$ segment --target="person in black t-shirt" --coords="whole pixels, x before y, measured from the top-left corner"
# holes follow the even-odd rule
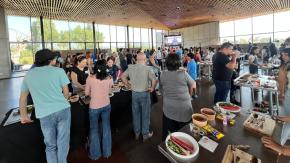
[[[74,87],[74,92],[77,91],[81,91],[85,89],[86,80],[89,74],[88,68],[87,65],[87,60],[85,56],[79,56],[76,58],[75,65],[71,70],[71,72],[70,76],[72,81],[73,89]]]
[[[233,72],[233,70],[236,66],[236,63],[237,53],[233,52],[233,44],[226,42],[221,45],[221,47],[220,51],[215,54],[213,58],[213,78],[216,89],[216,92],[214,98],[214,102],[226,101],[229,91],[231,87],[231,80]],[[230,61],[229,56],[231,56],[231,60]]]

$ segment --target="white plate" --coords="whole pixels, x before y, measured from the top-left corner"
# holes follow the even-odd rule
[[[241,107],[237,105],[233,104],[235,106],[236,106],[240,108],[237,110],[228,110],[223,108],[218,105],[221,103],[229,103],[227,102],[217,102],[216,105],[223,113],[228,112],[235,113],[239,113],[241,109]],[[231,102],[231,104],[232,104],[232,103]]]
[[[170,138],[170,135],[168,135],[165,141],[165,144],[167,149],[177,161],[184,162],[190,162],[196,159],[199,152],[199,146],[196,140],[191,136],[185,133],[181,132],[175,132],[170,134],[173,134],[171,135],[177,137],[182,140],[188,142],[186,143],[190,143],[193,146],[194,150],[194,152],[188,156],[180,155],[176,153],[172,150],[169,148],[167,143]]]

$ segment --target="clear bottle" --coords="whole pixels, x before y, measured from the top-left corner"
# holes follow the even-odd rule
[[[223,125],[226,126],[227,126],[228,122],[228,118],[227,115],[224,115],[223,118]]]

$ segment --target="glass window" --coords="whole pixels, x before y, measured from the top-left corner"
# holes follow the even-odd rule
[[[163,33],[162,32],[164,31],[160,30],[156,30],[156,42],[162,43],[163,37]]]
[[[134,42],[141,42],[140,33],[140,28],[134,28]]]
[[[51,42],[52,40],[52,32],[50,31],[55,31],[53,32],[54,34],[53,38],[54,37],[57,37],[56,33],[57,35],[57,32],[55,26],[55,25],[53,22],[52,25],[50,19],[43,19],[44,36],[44,41],[47,42]],[[45,47],[47,47],[46,45]],[[51,48],[51,45],[50,46]]]
[[[40,42],[42,41],[41,36],[40,20],[39,18],[31,17],[31,27],[32,41],[35,42]]]
[[[99,40],[97,41],[101,42],[103,41],[106,42],[110,42],[110,32],[109,25],[100,25],[99,23],[98,27],[99,37],[98,36]]]
[[[245,36],[236,36],[235,39],[235,43],[238,44],[249,44],[247,43],[252,42],[252,35],[247,35]]]
[[[134,43],[132,42],[129,43],[129,48],[133,48]],[[127,45],[126,44],[126,46],[127,46]]]
[[[144,49],[151,49],[150,44],[148,43],[144,43],[144,42],[141,44],[143,50]]]
[[[85,43],[84,43],[78,42],[80,43],[70,43],[71,47],[71,50],[84,50],[85,48]]]
[[[134,48],[141,48],[141,46],[140,42],[136,43],[138,42],[134,42]]]
[[[111,52],[116,52],[117,50],[117,46],[116,42],[112,42],[111,45]]]
[[[93,50],[94,48],[94,43],[86,43],[86,50]],[[97,46],[96,47],[97,49]]]
[[[221,44],[227,42],[234,43],[234,37],[222,37],[221,36],[220,41]]]
[[[83,42],[85,41],[85,37],[84,24],[79,22],[69,22],[70,32],[70,42]],[[78,48],[78,45],[77,46]]]
[[[156,49],[156,31],[157,30],[153,29],[153,45]]]
[[[95,30],[96,42],[104,42],[105,36],[104,38],[104,34],[99,31],[98,26],[99,25],[95,24]]]
[[[148,41],[151,45],[152,43],[152,41],[151,36],[152,38],[151,33],[151,29],[148,29],[148,33],[149,39]],[[150,47],[151,47],[151,46],[150,45]]]
[[[133,42],[134,35],[134,31],[133,27],[129,27],[129,42]]]
[[[42,49],[42,43],[33,43],[32,52],[34,56],[36,52]]]
[[[85,38],[86,42],[93,42],[93,25],[90,23],[85,23],[85,36],[86,40]]]
[[[265,33],[272,32],[273,32],[273,14],[268,14],[270,15],[265,15],[261,16],[253,17],[253,34]]]
[[[162,43],[160,42],[156,42],[156,46],[158,47],[162,47]]]
[[[126,48],[127,44],[126,46],[126,43],[122,43],[118,42],[117,44],[117,48]]]
[[[53,43],[53,50],[69,50],[69,43]]]
[[[110,43],[99,43],[99,48],[102,49],[110,49]]]
[[[148,29],[146,28],[141,28],[141,40],[142,38],[141,42],[143,42],[148,43],[149,41]]]
[[[117,37],[116,39],[117,35],[116,30],[116,26],[114,26],[110,25],[110,30],[111,42],[116,42],[117,41]]]
[[[52,39],[53,42],[69,42],[69,30],[68,21],[51,20]]]
[[[264,34],[254,35],[253,38],[253,43],[268,43],[272,41],[273,41],[273,37],[272,33],[268,33],[270,34]]]
[[[52,49],[50,41],[48,44],[46,41],[45,46],[45,48],[50,49]]]
[[[228,22],[223,22],[219,23],[220,38],[221,37],[230,36],[234,36],[234,22],[232,21],[226,21]]]
[[[243,35],[252,34],[252,22],[251,18],[249,18],[245,19],[235,20],[235,35]]]
[[[31,40],[31,34],[30,21],[30,17],[12,16],[7,16],[8,25],[9,37],[9,41],[12,42],[30,42]]]
[[[290,31],[286,32],[278,32],[274,33],[274,42],[277,42],[278,44],[279,45],[283,43],[285,43],[283,42],[287,39],[286,38],[290,37]]]
[[[33,64],[34,60],[34,56],[32,50],[32,43],[10,43],[11,58],[15,65],[23,65],[18,67],[20,68],[16,69],[19,70],[25,70],[29,69],[32,64]]]
[[[274,32],[283,31],[289,31],[290,29],[290,21],[288,21],[290,16],[290,11],[285,11],[287,12],[279,12],[274,14]]]
[[[127,42],[126,37],[127,39],[126,32],[126,27],[122,26],[117,26],[117,42]]]

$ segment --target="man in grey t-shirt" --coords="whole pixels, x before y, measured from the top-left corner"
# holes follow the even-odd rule
[[[133,126],[136,140],[140,139],[139,138],[140,133],[142,132],[143,137],[143,141],[144,141],[152,137],[153,133],[154,132],[149,132],[150,116],[150,110],[151,104],[150,93],[154,91],[157,83],[157,79],[151,67],[147,66],[146,65],[146,57],[144,53],[140,52],[137,55],[137,64],[133,65],[129,65],[128,69],[125,71],[121,78],[125,85],[128,85],[128,78],[130,78],[131,87],[132,91],[132,104]]]

